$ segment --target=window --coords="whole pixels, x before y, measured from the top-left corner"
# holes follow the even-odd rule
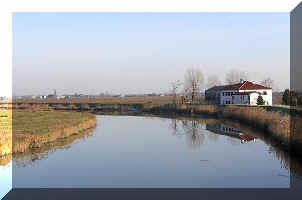
[[[267,92],[265,91],[264,90],[263,95],[267,95]]]
[[[225,104],[231,104],[231,101],[227,100],[226,102],[225,100]]]

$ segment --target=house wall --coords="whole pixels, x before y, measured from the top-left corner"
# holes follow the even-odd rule
[[[257,98],[258,100],[259,93],[251,93],[250,96],[250,105],[257,105]]]
[[[225,94],[235,92],[251,92],[256,91],[262,93],[263,98],[266,103],[265,105],[272,105],[272,91],[273,90],[270,89],[266,90],[231,90],[211,91],[205,93],[206,97],[210,97],[206,101],[206,103],[211,104],[228,104],[226,103],[235,104],[244,104],[257,105],[257,101],[259,94],[257,93],[251,93],[248,98],[248,95],[223,95],[225,92]],[[265,92],[268,94],[264,95],[263,93]]]
[[[205,99],[207,104],[220,104],[220,91],[206,91],[205,94]]]
[[[249,95],[233,95],[233,104],[249,104]]]
[[[270,89],[268,90],[256,90],[258,92],[262,93],[262,96],[264,100],[267,103],[264,105],[272,105],[272,90]],[[259,95],[257,94],[256,96],[256,93],[252,93],[250,96],[251,100],[251,105],[257,105],[257,99]],[[248,92],[255,91],[255,90],[240,90],[240,92]],[[263,95],[264,92],[268,93],[265,95]]]
[[[220,99],[220,104],[227,104],[228,101],[231,102],[230,104],[232,104],[232,96],[231,95],[227,96],[223,95],[224,93],[237,92],[239,91],[235,90],[222,90],[220,93],[221,98]]]
[[[240,91],[234,90],[222,90],[220,93],[221,96],[220,100],[220,104],[228,104],[226,103],[235,104],[244,104],[257,105],[257,101],[259,94],[257,93],[251,93],[249,96],[250,96],[250,100],[249,100],[248,95],[231,95],[223,96],[224,93],[239,92],[251,92],[256,90],[239,90]],[[264,100],[266,102],[265,105],[272,105],[272,91],[271,89],[269,90],[257,90],[256,91],[261,93]],[[266,91],[266,95],[262,94]]]

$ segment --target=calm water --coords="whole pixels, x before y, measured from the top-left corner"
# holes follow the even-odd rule
[[[97,126],[91,134],[80,139],[75,140],[71,143],[43,153],[27,155],[13,160],[13,187],[20,187],[24,188],[33,187],[82,187],[92,187],[97,188],[108,187],[112,188],[121,187],[149,188],[190,187],[200,188],[209,187],[213,188],[248,187],[256,188],[279,187],[289,188],[290,184],[290,173],[276,152],[253,132],[248,130],[241,130],[215,120],[201,120],[173,119],[152,117],[118,116],[97,116]]]

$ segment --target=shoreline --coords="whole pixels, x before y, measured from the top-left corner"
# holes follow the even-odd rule
[[[274,107],[231,105],[226,106],[220,105],[189,105],[183,104],[179,105],[167,104],[144,104],[138,105],[134,104],[120,105],[119,104],[113,105],[108,105],[101,108],[95,105],[93,106],[89,104],[85,106],[81,105],[76,107],[71,107],[72,104],[65,105],[61,104],[47,105],[49,104],[27,104],[27,107],[34,109],[51,110],[55,112],[66,111],[74,112],[77,111],[86,111],[95,114],[101,114],[113,112],[118,112],[122,114],[127,113],[136,115],[143,114],[169,115],[171,116],[175,115],[193,117],[214,117],[221,119],[234,120],[257,129],[267,132],[266,136],[268,136],[279,142],[279,144],[292,153],[302,154],[302,134],[299,136],[299,130],[302,130],[302,118],[301,113],[284,108],[278,109]],[[40,141],[33,140],[28,146],[34,147],[39,146]],[[17,151],[24,151],[21,147],[17,147]],[[58,135],[57,130],[53,133]]]
[[[47,130],[42,130],[45,132],[38,132],[39,129],[27,130],[25,129],[20,135],[20,131],[15,129],[15,124],[20,123],[17,119],[11,120],[11,125],[9,126],[14,126],[14,131],[11,130],[10,137],[6,137],[0,138],[0,158],[5,156],[14,155],[18,153],[24,153],[30,150],[39,149],[46,145],[57,141],[61,139],[67,138],[93,128],[96,126],[96,116],[92,114],[88,113],[84,114],[78,114],[73,113],[64,111],[43,111],[43,114],[46,114],[46,119],[50,113],[58,116],[62,118],[69,115],[74,115],[78,118],[76,122],[72,122],[72,117],[64,122],[62,119],[61,124],[45,124]],[[35,121],[35,118],[31,123],[30,118],[25,122],[28,124],[32,123],[32,127],[38,126],[37,123],[43,123],[43,121]],[[31,113],[35,113],[34,115],[40,114],[38,111],[27,110],[22,112],[24,116],[27,116],[26,112]],[[19,112],[14,110],[9,112]]]
[[[273,111],[260,107],[252,107],[232,105],[228,106],[210,105],[180,105],[174,106],[176,105],[164,105],[144,107],[143,112],[148,113],[159,115],[171,115],[193,117],[199,118],[202,117],[214,117],[220,119],[233,120],[256,129],[267,132],[265,136],[269,137],[279,143],[282,148],[287,151],[294,155],[302,155],[302,134],[298,132],[302,130],[302,118],[300,115],[291,112],[287,113],[282,113],[279,111]]]

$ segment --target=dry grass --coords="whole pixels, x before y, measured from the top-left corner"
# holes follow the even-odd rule
[[[302,152],[302,120],[301,116],[295,115],[296,116],[292,116],[290,122],[291,120],[291,142],[293,150],[297,152]]]
[[[287,143],[289,143],[290,137],[290,116],[288,115],[282,115],[281,113],[268,111],[263,108],[259,107],[248,107],[230,106],[226,106],[220,111],[222,116],[229,118],[233,118],[238,119],[253,126],[261,128],[271,133],[275,137]]]
[[[161,104],[165,104],[172,103],[172,97],[170,96],[152,96],[148,97],[108,97],[88,98],[80,98],[60,99],[54,99],[56,98],[48,99],[16,99],[12,101],[15,103],[90,103],[111,104],[143,104],[150,103]]]
[[[1,120],[1,129],[0,131],[1,135],[0,139],[1,143],[0,152],[0,157],[9,153],[13,153],[24,152],[32,148],[39,148],[43,145],[52,142],[56,141],[57,139],[69,137],[71,135],[79,133],[79,132],[90,128],[95,126],[96,120],[95,115],[88,113],[80,112],[58,111],[43,111],[34,109],[16,110],[11,111],[1,111],[2,115],[9,114],[8,118],[4,120]],[[12,123],[7,123],[10,119]],[[13,144],[11,147],[11,143]]]
[[[30,149],[27,151],[23,153],[18,153],[14,154],[14,158],[17,166],[24,166],[28,164],[31,164],[33,161],[38,160],[47,156],[49,151],[55,151],[59,149],[68,149],[70,146],[70,144],[77,140],[82,139],[84,139],[91,136],[91,133],[92,129],[88,129],[81,131],[76,134],[73,134],[65,138],[61,138],[57,139],[53,142],[46,143],[44,144],[39,148]],[[5,164],[8,160],[12,158],[12,156],[7,156],[3,159]],[[1,163],[1,158],[0,161]]]
[[[6,110],[0,109],[0,156],[2,156],[10,152],[12,148],[12,111],[10,110]]]
[[[290,139],[293,139],[290,133],[291,129],[291,120],[290,115],[285,115],[279,112],[268,111],[261,107],[236,106],[234,105],[225,106],[207,105],[201,105],[197,106],[189,105],[177,105],[176,109],[171,106],[167,105],[157,106],[150,105],[148,106],[144,106],[144,111],[157,112],[174,112],[182,114],[189,113],[196,115],[204,114],[215,115],[219,117],[238,120],[242,122],[264,130],[269,132],[273,136],[282,141],[289,144]],[[296,118],[301,119],[300,116]],[[301,135],[300,133],[296,135]]]

